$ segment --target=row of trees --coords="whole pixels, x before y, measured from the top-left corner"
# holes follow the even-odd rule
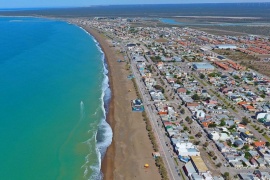
[[[147,128],[149,138],[152,144],[153,149],[155,150],[153,151],[158,151],[158,147],[154,133],[152,130],[152,127],[150,121],[146,115],[146,113],[144,112],[142,114],[144,122],[145,120],[146,126],[146,130]],[[159,172],[163,180],[169,180],[166,168],[165,167],[164,163],[161,157],[157,157],[155,160],[155,163],[159,170]]]
[[[147,116],[145,112],[142,112],[143,120],[144,120],[146,124],[146,130],[148,131],[148,135],[153,147],[154,151],[158,151],[158,145],[156,141],[156,140],[153,130],[152,132],[152,127],[150,121]],[[158,167],[160,175],[161,175],[162,179],[167,180],[169,180],[166,168],[165,167],[161,157],[159,157],[155,159],[156,163],[157,168]],[[137,85],[135,80],[133,78],[132,81],[135,89],[136,95],[140,98],[141,98],[140,94],[139,94]]]

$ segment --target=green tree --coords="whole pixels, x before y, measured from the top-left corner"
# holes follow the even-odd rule
[[[192,119],[188,116],[186,116],[185,120],[188,122]]]
[[[241,123],[245,125],[247,125],[249,122],[250,124],[250,122],[247,117],[243,117]]]
[[[223,164],[219,163],[215,165],[218,167],[222,167],[220,166]]]
[[[196,101],[200,100],[200,96],[198,94],[194,94],[192,97],[192,99]]]
[[[235,75],[234,76],[233,75],[234,79],[240,79],[239,76]]]
[[[224,119],[221,119],[221,121],[219,125],[221,126],[225,126],[226,124],[226,123]]]
[[[234,125],[231,126],[227,129],[235,129],[236,127],[235,123]]]
[[[202,137],[202,133],[200,132],[198,132],[195,136],[199,138]]]
[[[181,114],[185,114],[185,109],[183,107],[180,111]]]
[[[217,125],[215,123],[211,123],[211,125],[210,123],[208,127],[211,128],[215,128]]]
[[[241,148],[244,150],[248,150],[249,149],[249,145],[245,145]]]
[[[181,82],[178,78],[176,81],[177,84],[181,84]]]
[[[215,154],[213,151],[209,151],[209,154],[212,158]]]
[[[199,145],[200,143],[200,141],[194,141],[194,145]]]
[[[229,172],[225,172],[223,175],[225,179],[225,180],[229,180],[230,176]]]
[[[229,140],[228,139],[227,144],[228,146],[232,146],[232,142]]]
[[[201,79],[204,79],[205,77],[205,75],[201,73],[200,76]]]
[[[259,95],[263,98],[267,97],[264,95],[266,94],[264,94]]]
[[[207,142],[206,142],[202,145],[205,147],[206,147],[210,144]]]

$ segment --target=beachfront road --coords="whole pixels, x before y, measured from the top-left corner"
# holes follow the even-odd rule
[[[150,97],[148,93],[145,93],[146,91],[145,85],[144,85],[138,70],[137,70],[135,62],[131,62],[131,68],[133,73],[135,77],[136,82],[138,86],[138,88],[142,97],[143,102],[145,106],[145,111],[147,114],[149,118],[158,143],[161,156],[163,159],[169,175],[170,179],[174,180],[183,179],[179,173],[179,168],[176,164],[173,156],[171,151],[167,145],[166,144],[166,136],[162,129],[162,128],[159,127],[158,121],[156,121],[160,118],[157,116],[157,110],[150,108],[153,107],[153,102]]]

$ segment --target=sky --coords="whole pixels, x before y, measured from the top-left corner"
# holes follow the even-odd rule
[[[128,4],[170,4],[191,3],[217,3],[244,2],[270,2],[270,0],[0,0],[0,9],[7,8],[22,8],[43,7],[81,7],[95,5],[109,5]]]

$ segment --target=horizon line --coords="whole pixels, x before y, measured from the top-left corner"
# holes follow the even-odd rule
[[[165,3],[151,4],[153,3],[139,4],[112,4],[104,5],[106,4],[94,5],[76,6],[42,6],[40,7],[36,6],[30,7],[14,7],[0,8],[0,12],[2,10],[9,10],[24,9],[28,10],[35,9],[48,9],[65,8],[70,8],[68,9],[76,8],[84,8],[108,6],[128,6],[145,5],[186,5],[203,4],[259,4],[263,3],[266,4],[270,4],[270,0],[269,2],[203,2],[197,3],[199,2],[189,3],[168,3],[170,4]]]

